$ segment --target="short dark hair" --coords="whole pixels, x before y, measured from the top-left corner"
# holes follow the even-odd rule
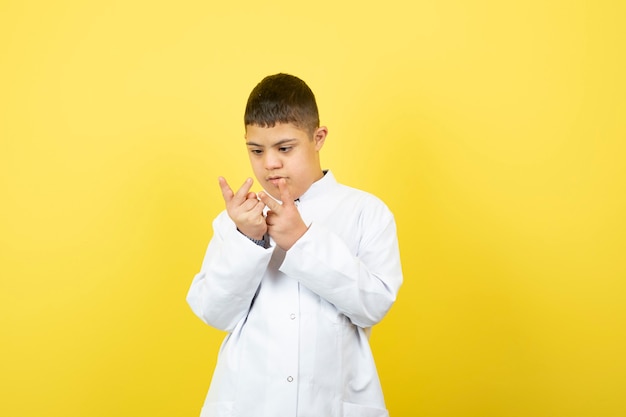
[[[319,127],[319,114],[314,94],[307,84],[299,78],[288,74],[281,73],[265,77],[252,91],[248,99],[245,111],[244,120],[245,126],[252,125],[264,127],[274,127],[276,123],[291,123],[301,129],[306,130],[311,134]]]

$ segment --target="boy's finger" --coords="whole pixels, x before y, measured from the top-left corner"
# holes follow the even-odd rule
[[[219,178],[218,176],[218,181],[220,186],[223,197],[226,202],[230,202],[233,198],[234,194],[232,190],[227,182],[225,178],[220,176]]]
[[[295,204],[288,188],[284,179],[280,179],[278,182],[278,186],[281,199],[283,205],[295,205]]]
[[[247,178],[240,188],[235,194],[234,197],[238,202],[240,204],[244,202],[245,201],[248,194],[253,183],[253,181],[251,178]]]
[[[262,191],[258,193],[259,200],[260,199],[270,210],[275,211],[279,209],[280,209],[281,204],[276,201],[264,192]]]

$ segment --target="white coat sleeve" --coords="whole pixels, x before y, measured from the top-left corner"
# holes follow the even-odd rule
[[[320,224],[313,222],[306,233],[297,241],[287,253],[280,270],[285,273],[296,278],[305,286],[333,305],[356,325],[365,328],[370,327],[380,322],[394,303],[403,279],[400,260],[395,221],[392,214],[384,207],[379,207],[374,211],[367,214],[363,220],[364,232],[359,238],[358,251],[355,255],[338,235]]]
[[[232,331],[241,319],[245,318],[271,257],[272,251],[255,244],[237,230],[235,225],[224,211],[213,222],[214,234],[208,246],[200,271],[194,278],[187,295],[187,302],[195,314],[206,323],[220,330]]]

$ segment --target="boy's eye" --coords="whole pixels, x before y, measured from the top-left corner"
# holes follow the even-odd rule
[[[280,147],[279,150],[281,152],[287,152],[291,150],[293,148],[291,147],[286,146],[284,147]]]
[[[250,149],[250,152],[256,155],[260,155],[262,152],[262,150],[258,149]]]

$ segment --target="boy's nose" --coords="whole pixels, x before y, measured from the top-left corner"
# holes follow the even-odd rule
[[[271,170],[282,167],[281,166],[281,162],[279,156],[268,152],[266,155],[265,161],[265,167],[267,170]]]

